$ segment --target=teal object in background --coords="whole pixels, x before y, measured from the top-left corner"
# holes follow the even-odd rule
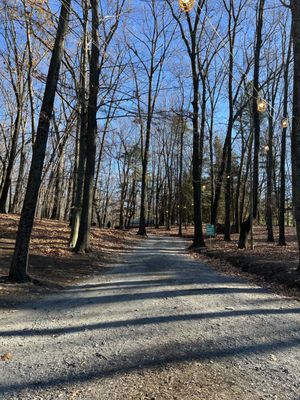
[[[215,237],[216,234],[215,225],[210,224],[206,224],[206,237]]]

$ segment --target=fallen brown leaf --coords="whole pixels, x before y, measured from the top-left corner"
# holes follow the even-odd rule
[[[5,353],[0,357],[2,361],[7,361],[11,360],[13,356],[12,357],[12,353],[8,352]]]

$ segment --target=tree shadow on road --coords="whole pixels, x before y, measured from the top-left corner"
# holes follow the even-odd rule
[[[0,337],[13,337],[44,336],[63,335],[77,332],[119,328],[125,328],[149,325],[166,324],[177,322],[181,322],[198,321],[210,319],[212,320],[217,319],[252,316],[270,316],[294,314],[300,316],[300,308],[288,308],[286,309],[245,309],[241,310],[213,312],[201,312],[203,313],[165,315],[152,317],[145,317],[112,321],[95,323],[96,324],[85,324],[61,327],[62,328],[40,328],[21,330],[4,330],[0,331]]]
[[[42,379],[36,379],[22,383],[15,383],[0,386],[0,393],[6,394],[11,393],[15,394],[24,389],[54,389],[63,385],[70,386],[74,384],[82,384],[91,380],[116,376],[122,374],[135,371],[140,371],[163,366],[165,367],[171,364],[182,362],[201,361],[199,362],[224,360],[242,356],[249,356],[253,354],[262,355],[280,350],[292,349],[299,347],[299,339],[284,341],[273,341],[269,343],[257,343],[249,345],[243,345],[223,348],[221,344],[217,347],[215,343],[207,342],[191,342],[187,343],[187,347],[183,350],[177,343],[173,343],[163,346],[158,346],[147,353],[143,352],[136,352],[123,359],[121,358],[104,362],[101,366],[96,362],[91,364],[87,370],[71,372],[65,375],[55,375]]]

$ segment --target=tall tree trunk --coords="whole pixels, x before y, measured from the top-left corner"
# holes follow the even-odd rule
[[[235,196],[234,212],[235,214],[235,233],[239,233],[240,231],[240,223],[241,219],[240,214],[240,198],[242,179],[243,168],[244,164],[245,155],[247,147],[247,144],[244,137],[243,127],[243,123],[241,123],[242,137],[241,156],[239,169],[237,182]]]
[[[153,224],[154,213],[152,212],[154,201],[154,194],[155,176],[155,167],[153,166],[151,181],[151,186],[150,193],[148,199],[147,219],[147,224],[148,226],[152,226]]]
[[[12,207],[11,212],[15,213],[19,212],[19,207],[22,194],[21,191],[23,184],[24,173],[26,160],[25,139],[25,133],[23,130],[22,137],[22,145],[20,151],[20,155],[19,168],[17,181],[15,191]]]
[[[232,91],[232,82],[228,85],[230,86],[229,93],[229,112],[228,131],[227,135],[228,135],[226,169],[225,193],[225,215],[224,238],[225,241],[230,241],[231,239],[230,235],[231,231],[231,196],[232,180],[231,171],[232,165],[231,167],[232,161],[232,138],[233,118],[233,114]],[[231,82],[233,78],[229,78]]]
[[[127,210],[126,217],[126,228],[129,228],[132,220],[134,218],[136,206],[136,175],[134,172],[131,188]]]
[[[139,224],[138,235],[145,236],[146,234],[146,196],[147,182],[146,178],[148,161],[148,153],[149,149],[150,137],[150,130],[147,129],[144,155],[142,165],[142,176],[141,193],[140,214],[140,219]],[[146,151],[147,146],[148,148]]]
[[[157,175],[156,180],[156,187],[155,206],[155,228],[158,229],[159,229],[160,222],[159,211],[159,206],[161,189],[162,183],[161,185],[160,178],[160,167],[158,167]],[[158,164],[159,166],[159,163]]]
[[[214,120],[214,113],[212,109],[211,112],[211,117],[209,133],[209,147],[210,167],[210,222],[212,219],[212,211],[214,202],[215,186],[215,180],[214,161],[214,157],[213,140]]]
[[[34,96],[32,79],[33,65],[33,58],[31,40],[31,36],[32,26],[30,16],[30,11],[27,9],[26,0],[23,0],[23,4],[25,17],[26,33],[27,42],[28,60],[28,71],[27,75],[28,87],[29,100],[30,104],[31,118],[31,130],[32,144],[34,144],[35,138],[35,121]]]
[[[200,187],[200,223],[199,221],[200,229],[200,243],[199,241],[201,247],[205,247],[205,243],[204,241],[202,225],[203,221],[203,205],[202,182],[203,158],[204,145],[205,127],[206,121],[206,117],[207,85],[207,80],[208,70],[206,70],[202,74],[202,85],[201,108],[201,120],[200,125],[199,158],[199,165]]]
[[[88,60],[88,8],[87,1],[84,0],[83,5],[83,37],[82,48],[81,65],[80,69],[81,73],[80,84],[80,128],[78,152],[78,163],[75,177],[74,202],[72,206],[71,215],[70,249],[74,249],[78,239],[78,237],[80,222],[82,202],[83,186],[85,172],[86,158],[86,146],[87,124],[87,108],[86,91],[87,69],[86,64]]]
[[[300,4],[298,0],[291,0],[292,20],[292,30],[294,54],[294,82],[293,105],[293,118],[291,140],[292,168],[293,201],[295,215],[299,254],[299,261],[298,270],[300,273]]]
[[[93,199],[93,191],[95,170],[96,150],[97,122],[97,102],[99,87],[99,58],[100,54],[99,31],[99,0],[91,0],[92,18],[92,44],[90,62],[89,102],[88,103],[87,128],[86,141],[86,165],[84,179],[83,199],[82,200],[83,207],[82,207],[78,237],[75,248],[75,251],[80,253],[89,251],[90,243],[90,231],[92,215]]]
[[[222,187],[223,179],[226,163],[227,152],[229,139],[230,139],[228,135],[230,133],[227,129],[227,132],[224,143],[223,147],[221,160],[216,179],[214,196],[213,203],[211,210],[211,224],[216,225],[218,221],[218,213],[219,203],[221,195],[221,191]]]
[[[71,213],[70,207],[73,203],[73,192],[74,180],[72,179],[73,177],[73,172],[70,172],[68,182],[69,180],[67,187],[66,200],[64,210],[64,214],[63,212],[62,218],[66,221],[70,222],[70,211]]]
[[[111,165],[112,163],[110,159],[108,170],[109,170],[108,175],[108,177],[106,185],[105,198],[104,209],[103,214],[102,227],[105,227],[106,223],[107,215],[108,211],[109,199],[110,199],[109,192],[109,185],[111,177]]]
[[[286,155],[286,139],[287,127],[283,127],[282,130],[281,146],[280,163],[280,183],[279,206],[279,239],[278,243],[281,247],[286,245],[285,230],[285,213],[286,179],[285,175]],[[284,77],[284,87],[283,110],[283,118],[286,119],[288,118],[288,113],[289,79],[289,66],[291,55],[292,45],[292,41],[290,38],[289,45],[285,64]]]
[[[151,70],[149,78],[148,97],[147,114],[146,129],[146,133],[145,146],[142,157],[142,173],[141,192],[140,211],[140,215],[139,228],[137,234],[142,236],[146,236],[146,203],[147,181],[147,172],[149,155],[150,141],[151,132],[152,116],[153,112],[152,107],[152,91],[153,69],[153,65],[151,65]],[[153,63],[153,59],[151,62]]]
[[[178,235],[182,237],[182,227],[183,201],[183,189],[182,185],[183,169],[183,149],[184,129],[183,116],[181,116],[180,119],[180,145],[179,166],[179,228]]]
[[[192,103],[193,109],[192,121],[193,129],[193,146],[192,163],[193,169],[192,173],[193,177],[193,181],[194,209],[194,239],[192,245],[192,247],[196,248],[201,247],[205,247],[202,226],[202,204],[201,181],[202,180],[201,173],[200,146],[201,147],[200,141],[199,126],[198,122],[199,116],[199,79],[198,74],[196,70],[196,61],[195,46],[192,46],[191,62],[192,66],[193,84],[193,99]],[[195,33],[193,33],[192,40],[195,41]],[[205,112],[204,110],[201,112]]]
[[[128,186],[129,173],[130,167],[130,155],[129,157],[128,161],[126,155],[126,150],[125,153],[124,162],[123,175],[121,185],[120,205],[119,218],[119,225],[120,229],[124,229],[125,227],[124,214],[124,209],[125,201],[127,196]],[[127,167],[126,165],[127,162]]]
[[[19,133],[21,122],[21,107],[19,97],[17,94],[17,112],[15,120],[12,138],[7,167],[4,176],[2,190],[0,198],[0,213],[6,213],[6,205],[11,184],[11,177],[16,156]]]
[[[62,188],[63,184],[64,160],[65,161],[64,157],[63,148],[62,148],[60,153],[57,167],[55,175],[54,190],[54,195],[53,206],[51,215],[50,219],[56,219],[60,220],[61,216]]]
[[[244,211],[245,200],[246,194],[246,190],[248,178],[250,172],[250,168],[251,160],[250,158],[252,153],[251,151],[252,147],[252,139],[253,141],[252,134],[249,138],[248,145],[247,144],[248,152],[246,167],[246,170],[245,175],[243,181],[243,185],[241,197],[239,207],[239,221],[243,221]]]
[[[230,49],[229,56],[228,84],[228,103],[229,113],[227,131],[227,151],[226,170],[225,193],[225,212],[224,241],[230,241],[231,239],[230,232],[231,234],[231,216],[232,194],[232,148],[232,135],[234,112],[233,85],[234,50],[235,40],[237,24],[237,20],[234,13],[234,5],[232,0],[230,0],[229,7],[226,7],[228,14],[228,26],[229,48]]]
[[[273,170],[274,166],[273,155],[273,138],[274,134],[273,121],[273,112],[274,111],[270,110],[269,119],[268,117],[269,122],[268,133],[268,150],[266,151],[266,155],[267,159],[266,162],[267,184],[266,208],[266,214],[267,236],[267,242],[274,242],[273,225],[273,215],[272,194]]]
[[[262,44],[262,36],[263,22],[264,6],[265,0],[260,0],[258,6],[258,13],[256,31],[256,38],[254,60],[254,73],[253,84],[252,107],[253,128],[254,138],[253,170],[252,190],[250,195],[252,206],[247,220],[241,223],[241,227],[238,247],[242,249],[247,247],[248,238],[253,222],[257,218],[258,202],[259,167],[260,134],[260,116],[257,107],[257,101],[259,97],[260,88],[259,84],[260,56]]]
[[[167,221],[166,228],[169,232],[171,229],[172,209],[172,174],[170,170],[170,168],[168,168],[167,177]]]
[[[71,0],[64,0],[62,4],[55,41],[48,72],[44,96],[40,113],[35,142],[33,148],[33,152],[27,187],[17,234],[15,248],[9,273],[9,277],[12,281],[23,282],[28,279],[27,273],[29,245],[40,186],[50,124],[57,85],[59,77],[59,72],[64,50],[64,39],[67,31]]]

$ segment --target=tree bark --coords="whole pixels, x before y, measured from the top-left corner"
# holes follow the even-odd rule
[[[179,183],[178,181],[179,189],[179,226],[178,235],[182,237],[182,226],[183,220],[182,222],[183,206],[183,189],[182,185],[183,169],[183,154],[184,134],[184,125],[183,116],[180,116],[180,144],[179,165]]]
[[[239,233],[240,232],[241,210],[241,205],[244,205],[243,204],[240,198],[241,190],[242,178],[243,170],[245,155],[247,147],[247,143],[245,139],[244,134],[243,124],[242,121],[240,125],[241,129],[242,144],[241,147],[241,156],[239,169],[237,182],[236,186],[234,210],[235,216],[235,233]],[[243,189],[242,197],[244,197],[244,191]]]
[[[231,241],[231,222],[232,190],[232,172],[231,174],[232,166],[232,136],[234,113],[233,79],[234,57],[234,50],[238,18],[235,14],[234,4],[233,0],[230,0],[229,7],[225,5],[228,15],[228,22],[229,54],[228,84],[228,103],[229,113],[227,131],[227,150],[226,171],[225,194],[225,212],[224,241]]]
[[[6,205],[11,184],[11,177],[16,156],[19,133],[21,121],[21,113],[22,115],[20,102],[18,99],[19,96],[17,94],[17,112],[14,124],[13,134],[12,138],[11,147],[9,155],[7,167],[5,172],[0,200],[0,213],[6,213]]]
[[[80,127],[78,153],[78,164],[76,170],[75,180],[74,201],[71,212],[71,223],[70,244],[70,248],[74,249],[77,243],[79,230],[81,213],[83,186],[86,162],[86,145],[87,123],[87,115],[86,84],[87,76],[86,65],[88,57],[88,36],[87,32],[88,28],[88,8],[86,0],[85,0],[83,6],[84,7],[83,14],[84,21],[83,22],[83,38],[82,47],[81,66],[80,91],[79,95],[80,99],[79,103],[80,105]]]
[[[20,150],[19,167],[18,172],[18,176],[16,185],[15,190],[14,197],[11,209],[10,208],[9,212],[15,213],[19,212],[20,204],[22,196],[22,188],[24,183],[23,178],[24,180],[24,174],[26,162],[26,158],[25,139],[25,133],[23,128],[22,135],[22,142]]]
[[[272,194],[272,187],[274,162],[273,161],[273,139],[274,135],[273,122],[273,113],[271,110],[269,115],[268,140],[268,150],[266,156],[267,160],[266,161],[267,185],[266,208],[266,214],[267,236],[267,242],[274,242],[273,225],[273,217]]]
[[[95,170],[96,152],[97,118],[97,102],[99,87],[99,59],[100,55],[99,30],[99,0],[91,0],[92,16],[92,44],[90,62],[89,100],[88,105],[86,144],[86,165],[84,179],[84,185],[82,202],[83,206],[81,211],[80,224],[77,242],[76,241],[75,251],[82,253],[90,251],[90,231],[92,215],[93,197],[93,190]]]
[[[196,248],[199,247],[205,247],[202,228],[202,214],[201,209],[202,205],[201,196],[201,182],[200,159],[200,139],[198,122],[199,114],[199,100],[198,96],[199,86],[199,79],[194,65],[196,61],[192,62],[193,84],[193,100],[192,104],[193,108],[193,115],[192,119],[193,129],[193,150],[192,159],[193,173],[194,203],[194,238],[193,242],[192,247]],[[192,59],[197,56],[193,54]]]
[[[140,215],[139,228],[137,234],[142,236],[146,236],[146,204],[147,176],[147,170],[149,154],[150,141],[151,127],[151,117],[147,119],[146,136],[145,147],[143,155],[142,166],[142,175],[141,194],[140,211]],[[150,85],[149,92],[152,90]],[[151,107],[151,103],[148,105]]]
[[[292,31],[294,55],[294,76],[293,109],[293,118],[291,138],[292,173],[293,201],[296,224],[296,228],[299,253],[299,261],[298,270],[300,273],[300,4],[298,0],[291,0],[292,20]]]
[[[286,155],[286,138],[287,128],[283,126],[282,131],[281,144],[280,167],[280,183],[279,206],[279,238],[278,243],[281,247],[286,245],[285,230],[285,213],[286,179],[285,175]],[[288,118],[288,107],[289,85],[289,66],[291,55],[292,45],[292,41],[290,38],[286,62],[284,72],[284,87],[283,110],[283,118]]]
[[[40,186],[50,124],[58,79],[59,79],[59,72],[62,59],[64,52],[64,39],[67,31],[71,0],[64,0],[62,4],[54,46],[49,67],[43,101],[40,113],[34,146],[27,187],[17,234],[15,248],[10,268],[9,275],[10,280],[17,282],[23,282],[28,280],[27,272],[29,244],[33,225],[39,190]]]
[[[253,128],[254,140],[253,169],[253,177],[251,195],[252,199],[251,200],[252,206],[247,220],[241,223],[241,228],[238,247],[242,249],[246,247],[247,239],[252,225],[257,216],[258,204],[258,195],[259,173],[259,161],[260,139],[260,116],[257,107],[257,101],[259,97],[260,88],[259,83],[260,60],[260,56],[262,44],[262,36],[263,22],[264,6],[265,0],[260,0],[258,6],[258,13],[256,31],[256,38],[254,60],[254,73],[253,84],[252,107]]]

